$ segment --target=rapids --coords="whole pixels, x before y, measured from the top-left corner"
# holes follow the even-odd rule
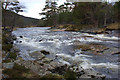
[[[88,45],[89,43],[103,45],[109,48],[115,48],[116,50],[119,48],[119,44],[118,42],[120,39],[120,38],[119,38],[115,36],[110,36],[106,34],[93,34],[77,32],[58,31],[52,31],[48,30],[51,28],[47,27],[35,27],[31,28],[19,28],[11,33],[17,37],[17,39],[18,40],[14,41],[14,45],[18,47],[20,50],[19,56],[23,58],[25,60],[36,60],[29,55],[29,54],[35,51],[39,51],[44,50],[49,51],[51,54],[46,57],[48,57],[58,61],[64,64],[68,64],[69,65],[73,64],[78,66],[82,66],[84,69],[93,68],[98,71],[105,75],[109,78],[114,78],[118,77],[118,63],[119,65],[118,59],[118,55],[112,55],[109,53],[111,52],[106,50],[106,54],[97,55],[93,54],[90,52],[86,51],[82,51],[82,48],[79,49],[75,48],[75,46],[84,44]],[[84,52],[86,54],[81,54]]]

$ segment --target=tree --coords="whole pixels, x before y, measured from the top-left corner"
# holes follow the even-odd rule
[[[6,14],[7,9],[9,11],[11,11],[18,14],[18,12],[23,12],[22,8],[26,8],[24,6],[20,5],[19,1],[15,1],[11,2],[3,2],[2,5],[3,19],[3,24],[4,30],[6,28],[6,24],[5,17],[8,17],[6,16],[7,12]],[[16,17],[14,15],[13,17],[13,26],[11,27],[13,30],[13,27],[15,24]],[[11,14],[11,16],[12,16],[12,15]]]
[[[43,12],[39,14],[42,15],[46,16],[41,19],[44,20],[48,23],[51,23],[46,26],[53,25],[54,25],[54,28],[56,26],[57,22],[56,23],[57,18],[56,20],[57,12],[57,2],[46,2],[45,8],[42,10]]]
[[[104,15],[108,15],[108,9],[107,11],[108,7],[108,4],[100,2],[88,3],[90,2],[87,3],[75,3],[74,2],[75,6],[73,10],[74,18],[74,22],[75,20],[76,24],[91,24],[95,26],[93,27],[97,27],[105,22],[106,24],[107,16]]]
[[[116,2],[114,6],[114,17],[117,22],[120,22],[119,18],[120,20],[120,1],[118,2]]]

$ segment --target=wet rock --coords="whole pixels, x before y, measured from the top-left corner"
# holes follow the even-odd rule
[[[3,68],[12,69],[14,65],[14,62],[8,62],[10,63],[5,63],[1,64],[3,65]]]
[[[40,43],[42,40],[39,40]]]
[[[17,39],[15,35],[12,35],[12,39],[15,40]]]
[[[43,50],[39,51],[44,54],[45,55],[51,54],[47,51]]]
[[[106,54],[112,54],[117,53],[117,55],[120,51],[120,49],[118,48],[109,48],[109,49],[104,51],[103,53]]]
[[[16,53],[16,52],[20,52],[20,50],[17,46],[13,46],[13,49],[12,47],[11,52]]]
[[[21,38],[23,38],[23,36],[18,36]]]
[[[45,55],[42,53],[38,51],[34,51],[36,52],[30,53],[30,56],[37,59],[41,59],[45,58]]]
[[[22,43],[22,41],[19,41],[19,43]]]
[[[117,53],[112,53],[112,55],[120,55],[120,52],[115,52]]]
[[[90,69],[86,69],[85,72],[85,74],[91,77],[91,78],[104,79],[106,76],[95,71],[96,70]]]

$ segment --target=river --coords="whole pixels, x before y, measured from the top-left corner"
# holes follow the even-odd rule
[[[59,31],[54,31],[48,30],[51,28],[49,27],[34,27],[30,28],[19,28],[16,30],[12,32],[17,38],[17,39],[18,40],[14,41],[14,45],[18,47],[20,50],[19,56],[20,56],[25,60],[35,60],[35,58],[32,58],[29,54],[35,51],[39,51],[44,50],[49,51],[51,54],[46,57],[48,57],[63,63],[63,64],[67,64],[69,65],[73,64],[76,65],[81,66],[85,69],[92,68],[101,73],[106,75],[106,77],[111,78],[118,78],[118,67],[119,63],[118,58],[119,60],[118,55],[112,55],[112,53],[120,51],[119,49],[119,45],[118,41],[120,40],[117,36],[112,36],[105,34],[93,34],[77,32]],[[79,45],[89,45],[91,48],[93,44],[94,45],[98,45],[95,49],[100,47],[98,46],[101,46],[108,47],[104,50],[100,51],[99,50],[97,54],[95,51],[97,50],[93,50],[93,52],[90,50],[83,50],[81,46],[81,48],[79,48]]]

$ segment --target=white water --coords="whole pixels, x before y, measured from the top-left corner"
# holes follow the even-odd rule
[[[85,69],[94,68],[92,67],[97,67],[102,68],[102,67],[110,69],[110,68],[117,69],[118,69],[118,65],[114,63],[108,62],[103,63],[101,59],[101,63],[95,63],[95,61],[91,59],[94,57],[90,55],[81,54],[81,49],[79,50],[73,50],[73,45],[78,45],[82,43],[82,44],[93,43],[106,43],[111,44],[111,43],[116,45],[116,41],[114,40],[119,40],[119,38],[114,36],[110,37],[103,34],[99,34],[95,35],[86,33],[74,32],[51,32],[50,30],[46,30],[50,28],[49,27],[45,28],[33,27],[35,28],[20,28],[15,31],[13,31],[13,34],[17,36],[17,40],[14,43],[14,45],[18,46],[20,49],[21,50],[20,55],[24,60],[36,60],[29,55],[29,54],[35,51],[45,50],[50,52],[54,59],[56,55],[58,60],[58,61],[64,63],[62,64],[66,64],[71,65],[72,64],[76,65],[81,66]],[[20,36],[23,36],[23,38],[20,38]]]

